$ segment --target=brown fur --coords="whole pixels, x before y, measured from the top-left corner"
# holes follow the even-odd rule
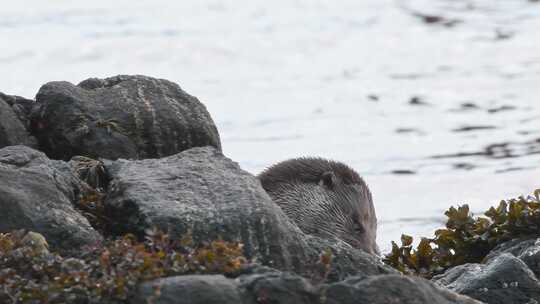
[[[319,182],[321,174],[325,172],[332,171],[338,176],[342,178],[345,183],[352,184],[366,185],[363,180],[353,169],[342,163],[321,158],[316,158],[305,157],[301,158],[290,159],[274,165],[263,171],[259,176],[264,188],[280,183],[292,182],[292,181],[315,182]]]
[[[294,221],[303,232],[325,238],[337,238],[355,247],[363,249],[368,252],[378,254],[378,249],[375,241],[377,228],[375,210],[373,206],[371,194],[368,187],[364,181],[353,169],[342,163],[320,158],[297,158],[281,162],[265,170],[258,176],[263,187],[275,202],[282,208],[286,215]]]

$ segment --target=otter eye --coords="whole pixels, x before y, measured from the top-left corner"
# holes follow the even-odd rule
[[[363,224],[357,221],[354,221],[353,226],[353,230],[358,233],[363,233],[365,232],[365,228],[364,228]]]

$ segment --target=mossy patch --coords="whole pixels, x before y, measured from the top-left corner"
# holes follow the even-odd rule
[[[384,257],[383,261],[387,264],[406,274],[412,274],[429,278],[444,271],[449,268],[466,263],[480,263],[490,251],[498,245],[509,240],[517,238],[536,237],[540,232],[540,189],[534,191],[534,195],[501,201],[497,207],[492,207],[481,216],[475,217],[470,211],[468,205],[452,207],[444,213],[448,217],[446,228],[435,231],[433,238],[422,238],[416,248],[413,247],[413,237],[402,235],[400,245],[392,241],[392,251]]]

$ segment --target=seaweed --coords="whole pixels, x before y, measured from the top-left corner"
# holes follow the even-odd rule
[[[242,244],[217,240],[195,246],[189,235],[175,241],[166,234],[157,230],[149,230],[145,240],[140,242],[132,235],[108,241],[104,244],[86,248],[77,257],[64,257],[49,252],[45,240],[40,234],[32,232],[16,231],[0,235],[0,299],[0,303],[125,303],[139,283],[167,276],[191,274],[232,273],[247,265],[248,261],[242,254]]]
[[[430,278],[452,267],[468,263],[480,263],[494,247],[511,239],[536,237],[540,232],[540,188],[531,195],[501,201],[497,207],[492,207],[481,216],[475,217],[466,204],[456,208],[452,207],[445,212],[447,219],[446,228],[436,230],[433,238],[421,238],[419,244],[414,249],[412,236],[402,234],[400,245],[392,241],[392,250],[382,259],[385,263],[404,273]]]
[[[108,236],[113,222],[106,214],[106,210],[104,200],[106,194],[101,191],[99,191],[89,187],[90,188],[84,190],[79,197],[79,201],[76,201],[74,205],[89,222],[92,227],[98,231],[103,235]]]

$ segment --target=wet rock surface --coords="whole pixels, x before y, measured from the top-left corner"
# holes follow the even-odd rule
[[[150,299],[156,303],[243,303],[247,304],[264,303],[297,304],[336,304],[361,303],[384,304],[390,303],[403,304],[430,304],[434,303],[447,304],[480,304],[481,302],[472,299],[441,288],[424,279],[393,275],[367,277],[351,277],[344,281],[328,285],[314,285],[305,279],[295,274],[276,271],[269,271],[263,273],[243,275],[235,279],[227,278],[223,276],[195,276],[173,277],[149,282],[142,285],[135,297],[135,303],[147,303],[143,301]]]
[[[23,229],[35,231],[45,236],[52,250],[67,252],[85,245],[93,245],[103,238],[91,227],[86,218],[79,213],[73,206],[82,190],[80,181],[74,176],[66,163],[47,159],[45,154],[25,146],[11,146],[0,149],[0,232],[8,232],[12,230]]]
[[[319,302],[319,296],[317,288],[312,285],[308,280],[292,273],[280,272],[266,272],[268,273],[242,276],[237,279],[239,286],[243,291],[246,303],[276,303],[291,304],[298,303],[302,304],[315,303]]]
[[[210,145],[220,149],[221,145],[218,132],[205,106],[194,97],[186,93],[176,84],[169,81],[143,76],[118,76],[104,79],[90,78],[76,85],[66,82],[50,82],[41,87],[36,97],[39,108],[32,117],[32,133],[37,137],[41,149],[51,158],[67,160],[76,155],[98,158],[115,159],[121,158],[134,159],[157,158],[174,154],[193,147]]]
[[[310,258],[308,261],[304,261],[301,272],[309,276],[312,280],[317,281],[336,282],[344,279],[352,275],[360,275],[367,276],[381,274],[397,274],[398,272],[394,269],[381,262],[379,257],[367,253],[359,249],[352,248],[348,245],[338,240],[330,240],[322,239],[317,237],[305,236],[308,247],[307,251],[309,252]],[[314,270],[313,261],[320,260],[320,254],[327,252],[331,252],[332,260],[327,271]],[[320,277],[321,272],[324,272],[324,276]],[[320,263],[314,266],[322,267]],[[307,272],[304,268],[307,268]],[[311,273],[309,270],[311,267]]]
[[[221,275],[188,275],[186,276],[178,276],[161,279],[145,283],[140,286],[137,293],[132,302],[138,304],[156,303],[169,304],[198,304],[215,303],[232,304],[243,303],[239,288],[238,283]]]
[[[36,140],[28,133],[27,128],[28,126],[25,120],[22,107],[23,103],[19,104],[15,104],[17,100],[25,100],[15,96],[11,96],[0,93],[0,148],[13,145],[20,145],[35,146]]]
[[[415,303],[447,303],[474,304],[479,302],[472,299],[441,288],[422,278],[397,275],[386,275],[384,276],[373,276],[365,279],[353,277],[344,281],[329,285],[324,288],[324,293],[325,303],[331,304],[366,303],[398,303],[402,304]]]
[[[463,294],[490,304],[517,303],[515,304],[535,303],[540,301],[540,283],[535,275],[523,260],[509,253],[504,252],[490,259],[484,264],[466,264],[455,267],[438,276],[434,277],[433,281],[440,285],[460,294]]]
[[[485,259],[486,261],[490,261],[496,258],[503,253],[507,253],[512,255],[518,258],[524,262],[534,273],[538,277],[540,274],[540,239],[535,238],[533,239],[520,239],[514,240],[504,243],[493,250]]]

